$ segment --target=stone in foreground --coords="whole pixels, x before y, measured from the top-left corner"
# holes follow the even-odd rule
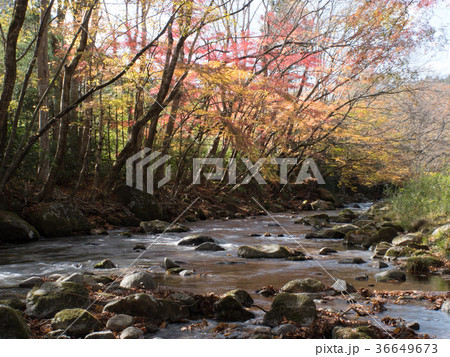
[[[290,281],[284,285],[281,289],[281,291],[291,293],[315,293],[323,291],[325,289],[325,285],[319,280],[310,278],[304,279],[298,279]]]
[[[144,272],[137,272],[132,274],[131,274],[124,277],[120,284],[121,287],[126,289],[137,288],[149,290],[155,289],[156,285],[154,280],[151,274]]]
[[[76,308],[74,309],[66,309],[61,311],[56,314],[51,323],[52,328],[55,330],[61,329],[65,330],[65,334],[75,337],[83,337],[92,332],[94,332],[101,328],[97,320],[92,314],[87,311],[83,309]]]
[[[18,311],[8,306],[0,305],[0,339],[26,339],[31,338],[30,331],[25,321],[21,315]]]
[[[300,324],[302,326],[309,326],[315,321],[317,314],[316,306],[313,300],[305,294],[296,294],[283,292],[277,295],[273,300],[270,311],[266,313],[263,320],[263,324],[268,326],[275,327],[284,320],[292,321],[292,322]]]
[[[239,321],[246,321],[256,316],[253,313],[247,310],[232,296],[226,296],[215,302],[213,306],[216,321],[221,321],[232,322]]]

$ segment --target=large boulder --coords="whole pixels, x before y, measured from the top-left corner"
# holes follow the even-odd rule
[[[281,259],[296,256],[300,256],[305,255],[297,250],[292,249],[287,247],[276,244],[264,244],[262,245],[257,245],[253,246],[245,245],[238,248],[237,256],[250,259],[267,258],[272,258]]]
[[[281,291],[291,293],[315,293],[323,291],[325,289],[325,285],[320,281],[316,279],[308,278],[303,279],[298,279],[290,281],[284,285],[281,289]]]
[[[214,313],[216,321],[226,321],[230,322],[239,321],[246,321],[256,316],[253,313],[244,308],[232,295],[228,295],[215,302],[213,306]]]
[[[374,244],[376,244],[383,241],[386,242],[392,242],[393,238],[395,238],[398,234],[397,230],[395,228],[391,227],[384,227],[380,229],[375,233],[375,234],[364,240],[362,245],[367,248],[368,248]]]
[[[345,234],[344,240],[343,243],[347,245],[362,245],[366,240],[370,239],[371,236],[377,232],[375,228],[371,226],[365,226],[357,230],[351,231]]]
[[[409,233],[407,234],[395,237],[392,241],[392,245],[397,246],[407,246],[411,244],[412,243],[419,243],[423,240],[423,235],[420,233]]]
[[[120,284],[121,287],[124,288],[128,289],[135,288],[139,288],[149,290],[155,289],[156,285],[154,280],[151,274],[144,272],[137,272],[132,274],[131,274],[124,277]]]
[[[40,235],[36,229],[31,225],[25,221],[15,214],[7,211],[0,211],[0,242],[9,243],[28,243],[36,240],[40,238]]]
[[[405,281],[406,279],[406,275],[403,271],[395,269],[391,269],[375,274],[375,279],[380,282],[397,281]]]
[[[44,318],[51,318],[58,312],[65,309],[76,308],[84,308],[88,306],[89,302],[89,292],[84,286],[71,282],[46,282],[40,286],[37,286],[28,293],[26,301],[26,314],[33,318],[41,319]]]
[[[67,202],[53,202],[49,203],[44,203],[34,207],[26,214],[28,220],[44,237],[58,237],[71,235],[77,233],[82,233],[89,234],[90,230],[90,223],[81,211],[72,204]]]
[[[126,206],[131,213],[140,220],[143,221],[160,220],[163,216],[161,208],[154,196],[147,193],[128,186],[123,186],[116,188],[113,192],[121,203]]]
[[[236,289],[229,291],[222,295],[221,298],[223,298],[227,296],[231,296],[236,299],[239,303],[246,307],[250,307],[253,305],[254,301],[250,294],[244,290],[240,289]]]
[[[419,256],[414,256],[407,259],[406,265],[406,269],[410,272],[414,274],[419,273],[424,273],[429,272],[431,267],[438,267],[442,266],[443,262],[438,258],[434,256],[430,255],[421,255]]]
[[[96,331],[100,329],[100,325],[98,321],[92,314],[85,310],[78,308],[73,309],[66,309],[61,311],[56,314],[51,323],[52,328],[56,330],[60,329],[65,330],[65,334],[75,337],[83,337],[92,332]]]
[[[177,245],[184,246],[198,246],[204,243],[215,243],[214,239],[209,236],[203,235],[193,235],[181,239],[177,244]]]
[[[130,295],[126,297],[116,300],[111,301],[104,307],[104,311],[108,312],[112,312],[118,314],[124,314],[128,315],[133,316],[145,317],[156,323],[162,322],[161,309],[161,305],[156,298],[148,294],[140,293],[141,294]]]
[[[4,305],[0,305],[0,339],[24,339],[31,338],[30,331],[26,323],[21,314],[16,310],[8,306]]]
[[[339,223],[350,223],[354,221],[354,220],[358,218],[358,214],[357,214],[352,210],[348,209],[344,209],[336,216],[330,218],[331,221]]]
[[[314,232],[307,233],[305,236],[305,239],[339,239],[344,238],[345,234],[333,228],[327,228],[322,230]]]
[[[143,221],[140,223],[140,227],[144,229],[146,233],[157,234],[166,232],[169,233],[176,232],[174,233],[181,232],[185,232],[189,231],[189,228],[177,223],[173,224],[164,221],[158,220],[153,220],[151,221]]]
[[[308,326],[313,323],[317,315],[317,311],[315,303],[310,297],[305,294],[296,294],[284,292],[277,295],[272,302],[271,309],[264,315],[263,324],[268,326],[275,327],[285,320],[299,324],[302,326]]]

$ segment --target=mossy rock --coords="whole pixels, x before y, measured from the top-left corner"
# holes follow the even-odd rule
[[[281,291],[291,293],[315,293],[323,291],[325,289],[325,285],[319,280],[310,278],[304,279],[298,279],[290,281],[284,285],[281,289]]]
[[[161,319],[165,321],[174,322],[178,322],[183,321],[188,318],[189,318],[190,314],[188,307],[184,304],[180,302],[172,300],[164,299],[156,299],[160,305],[160,311]]]
[[[30,330],[22,316],[20,312],[8,306],[4,305],[0,305],[0,339],[26,339],[31,338]]]
[[[98,321],[92,314],[85,310],[78,308],[74,309],[66,309],[61,311],[56,314],[51,323],[52,328],[55,330],[63,329],[67,335],[75,337],[83,337],[92,332],[100,330],[100,325]]]
[[[84,286],[71,282],[47,282],[39,286],[37,286],[30,291],[27,296],[26,305],[27,305],[26,314],[33,318],[37,318],[39,319],[52,317],[59,311],[70,308],[85,308],[89,303],[89,292]]]
[[[430,267],[439,267],[443,264],[441,260],[436,257],[427,255],[423,255],[421,256],[417,256],[408,258],[406,265],[406,269],[410,272],[415,273],[413,274],[427,272],[430,270]]]
[[[376,233],[376,229],[374,227],[370,226],[365,226],[360,229],[352,231],[349,232],[345,234],[343,243],[347,245],[361,245],[370,238],[370,237]]]
[[[8,299],[0,300],[0,305],[5,305],[10,307],[16,310],[24,311],[26,309],[26,305],[24,301],[18,298],[12,298]]]
[[[397,247],[392,247],[388,249],[385,253],[384,258],[387,259],[403,257],[410,257],[415,251],[413,248],[401,246],[395,246]]]
[[[165,232],[169,233],[174,232],[188,232],[189,228],[177,223],[172,225],[168,222],[163,221],[159,220],[154,220],[150,221],[143,221],[140,223],[140,227],[144,229],[146,233],[158,234],[161,233]]]
[[[100,262],[95,264],[94,267],[94,269],[110,269],[117,268],[117,266],[109,259],[105,259]]]
[[[45,237],[59,237],[71,235],[75,233],[81,233],[90,234],[90,223],[81,211],[72,204],[65,202],[52,202],[50,203],[44,203],[35,207],[27,213],[27,218],[32,225]]]
[[[232,296],[229,295],[222,298],[214,303],[213,307],[215,318],[218,321],[234,322],[237,321],[246,321],[256,316],[253,313],[247,310]]]
[[[387,242],[392,242],[392,241],[398,234],[397,230],[395,228],[389,227],[384,227],[379,230],[373,235],[365,239],[364,240],[362,245],[367,248],[368,248],[374,244],[378,243],[382,241]]]
[[[118,300],[114,300],[110,302],[104,307],[104,311],[133,316],[148,317],[153,323],[158,323],[162,321],[161,312],[161,304],[157,300],[157,299],[150,295],[142,293],[136,294],[125,297]]]
[[[234,298],[245,307],[251,307],[254,302],[253,298],[251,297],[249,293],[244,290],[240,289],[236,289],[229,291],[222,295],[221,297],[231,296]]]
[[[11,243],[28,243],[36,240],[40,238],[40,235],[36,228],[35,228],[17,215],[11,212],[5,211],[0,211],[0,242]]]
[[[245,245],[238,248],[237,254],[239,257],[251,259],[266,258],[271,258],[280,259],[287,258],[293,256],[299,256],[304,255],[299,251],[291,249],[287,247],[276,244],[264,244],[262,245],[257,245],[253,246]]]
[[[374,331],[368,326],[360,326],[355,328],[349,327],[337,326],[333,328],[332,335],[332,339],[372,339],[377,337]]]
[[[284,292],[277,295],[272,302],[271,309],[264,315],[263,324],[269,326],[274,327],[280,324],[284,319],[301,325],[302,326],[309,326],[314,322],[317,316],[317,311],[316,306],[312,298],[311,298],[305,294],[296,294]]]

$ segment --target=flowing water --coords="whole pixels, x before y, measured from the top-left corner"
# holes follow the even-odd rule
[[[47,239],[21,246],[0,246],[0,298],[16,294],[23,295],[28,291],[17,287],[22,280],[32,276],[47,276],[54,273],[67,274],[84,271],[93,271],[93,264],[108,257],[121,268],[103,272],[120,274],[124,268],[145,268],[155,274],[159,283],[170,288],[200,293],[213,292],[219,294],[238,287],[252,293],[256,305],[269,307],[271,301],[253,292],[269,284],[279,288],[290,280],[311,277],[332,285],[335,278],[346,279],[357,288],[366,287],[376,290],[400,290],[449,291],[450,282],[440,275],[408,276],[406,282],[393,284],[376,282],[373,275],[380,271],[365,264],[337,264],[340,258],[359,257],[369,262],[372,252],[360,249],[348,249],[342,245],[342,240],[306,240],[304,237],[311,227],[292,223],[297,219],[309,213],[278,213],[271,216],[262,216],[228,220],[211,220],[185,224],[192,230],[188,233],[173,233],[160,236],[135,234],[128,238],[119,234],[124,230],[110,231],[108,236],[84,236]],[[450,314],[426,309],[426,302],[401,305],[387,304],[388,310],[384,314],[393,317],[401,317],[408,322],[420,322],[421,332],[442,338],[450,338]],[[262,259],[250,260],[237,257],[236,251],[239,245],[273,243],[302,248],[315,259],[306,261],[287,261],[275,259]],[[212,237],[226,250],[218,252],[198,252],[191,247],[177,246],[178,239],[193,234],[204,234]],[[182,267],[195,270],[197,275],[185,277],[166,275],[161,266],[164,256],[181,263]],[[193,337],[188,334],[180,334],[176,325],[160,333],[161,337]],[[327,256],[318,255],[319,250],[324,246],[336,249],[339,253]],[[150,247],[136,262],[141,253],[132,250],[137,243],[143,243]],[[369,275],[368,281],[356,281],[354,277],[363,274]],[[262,236],[266,232],[272,236]],[[259,232],[260,236],[250,236]],[[274,226],[278,222],[281,226]],[[200,333],[194,337],[201,337]]]

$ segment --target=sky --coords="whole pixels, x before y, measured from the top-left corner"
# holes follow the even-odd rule
[[[430,22],[433,27],[437,29],[439,34],[446,37],[448,41],[444,46],[444,48],[436,43],[431,46],[429,46],[418,49],[412,59],[412,63],[414,67],[422,67],[426,70],[425,74],[427,75],[444,77],[450,75],[450,1],[446,0],[437,6],[431,19]]]

